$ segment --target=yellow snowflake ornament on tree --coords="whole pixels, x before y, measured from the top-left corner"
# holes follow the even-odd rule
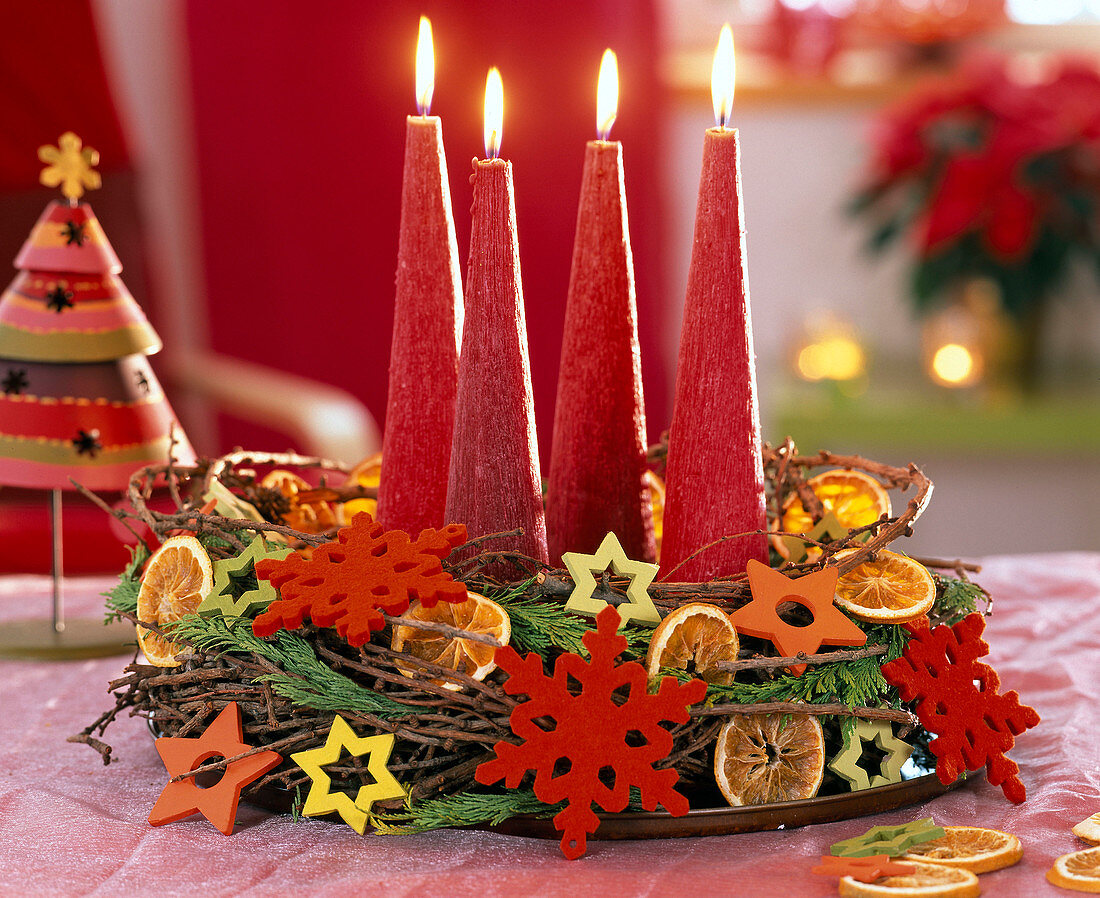
[[[64,196],[71,200],[79,199],[87,189],[97,189],[101,187],[101,176],[93,167],[99,164],[99,152],[90,147],[83,147],[81,139],[74,132],[66,132],[59,138],[58,146],[46,145],[39,147],[38,152],[39,159],[48,165],[40,174],[40,182],[47,187],[60,187]]]

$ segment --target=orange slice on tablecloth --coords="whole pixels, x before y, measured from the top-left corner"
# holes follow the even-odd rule
[[[715,667],[716,662],[737,660],[739,648],[738,634],[726,613],[716,606],[704,603],[692,603],[680,607],[665,617],[653,632],[646,657],[647,674],[651,677],[657,677],[661,667],[675,668],[686,671],[710,684],[728,685],[734,681],[734,673]]]
[[[290,509],[281,515],[283,523],[302,533],[321,534],[337,526],[336,513],[328,502],[321,500],[304,503],[300,502],[299,493],[312,489],[307,481],[292,472],[281,470],[272,470],[260,482],[261,487],[278,490],[289,501]]]
[[[494,646],[455,635],[424,630],[409,626],[394,625],[391,647],[394,651],[407,653],[431,663],[461,672],[480,682],[496,668]],[[440,602],[429,609],[416,601],[401,617],[415,621],[444,624],[464,631],[492,637],[503,646],[508,644],[511,636],[510,618],[502,606],[476,593],[468,592],[467,601],[459,603]],[[461,685],[443,676],[431,681],[452,690],[461,690]],[[398,662],[397,667],[407,676],[411,675],[411,671]]]
[[[137,616],[140,621],[162,625],[176,621],[188,614],[194,613],[203,599],[213,589],[213,566],[207,552],[194,536],[183,535],[170,538],[150,557],[143,574],[137,600]],[[149,663],[161,667],[177,667],[181,662],[176,658],[186,648],[138,625],[137,630],[138,642]]]
[[[809,479],[807,483],[821,503],[825,513],[832,512],[839,523],[845,528],[852,529],[867,525],[892,512],[890,498],[882,484],[871,476],[855,470],[836,469],[823,472]],[[804,508],[796,492],[788,498],[776,528],[786,533],[807,534],[814,528],[814,520]],[[777,534],[771,537],[772,545],[783,558],[789,558],[790,550],[782,537]],[[820,556],[820,550],[813,546],[807,546],[807,561],[813,561]]]
[[[875,623],[900,624],[917,618],[927,613],[933,606],[936,596],[936,586],[931,574],[923,565],[903,555],[881,549],[874,561],[867,560],[846,573],[840,575],[837,583],[835,604],[860,621]],[[838,562],[858,550],[853,549],[840,552],[835,557]]]
[[[349,473],[344,486],[362,486],[377,489],[380,483],[380,478],[382,463],[382,453],[377,453],[358,463]],[[371,515],[372,519],[377,519],[377,499],[361,498],[345,502],[342,507],[342,514],[344,522],[350,522],[358,512],[366,512]]]
[[[944,826],[945,836],[909,847],[901,859],[907,861],[917,861],[943,865],[971,871],[976,874],[991,872],[1016,864],[1022,857],[1022,845],[1016,836],[999,830],[965,826]]]
[[[807,799],[816,795],[822,781],[825,762],[822,726],[816,717],[800,714],[734,714],[722,728],[716,742],[714,772],[717,784],[731,807]]]
[[[1100,813],[1097,813],[1082,821],[1072,828],[1072,833],[1082,840],[1096,844],[1100,844]]]
[[[839,879],[839,894],[845,898],[942,898],[975,898],[981,894],[978,876],[967,870],[906,860],[918,869],[913,873],[884,877],[869,883],[859,882],[848,875]]]
[[[1100,893],[1100,847],[1098,847],[1059,856],[1046,875],[1047,880],[1057,886],[1075,891],[1090,893]]]

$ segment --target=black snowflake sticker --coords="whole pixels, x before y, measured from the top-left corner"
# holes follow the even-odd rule
[[[87,455],[94,459],[97,454],[103,447],[100,441],[100,432],[97,428],[87,431],[83,429],[78,429],[77,436],[72,439],[72,443],[78,455]]]
[[[58,313],[73,307],[72,297],[73,293],[59,284],[52,290],[46,294],[47,306]]]
[[[0,383],[0,388],[6,394],[20,395],[29,385],[26,369],[16,369],[12,368],[7,370],[6,375]]]

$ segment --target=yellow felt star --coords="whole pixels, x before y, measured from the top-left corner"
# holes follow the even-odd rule
[[[90,147],[82,147],[82,140],[74,132],[65,132],[59,139],[58,146],[44,145],[38,148],[38,158],[48,166],[40,173],[40,182],[47,187],[61,187],[62,194],[70,199],[77,199],[83,195],[85,189],[97,189],[101,187],[101,176],[93,169],[99,162],[99,152]]]
[[[614,533],[608,533],[595,554],[563,553],[562,560],[574,581],[575,587],[565,606],[565,610],[595,616],[608,605],[607,601],[592,597],[598,584],[595,575],[610,569],[617,575],[630,577],[630,582],[627,591],[628,600],[616,606],[620,617],[620,627],[628,620],[654,627],[660,623],[661,618],[646,590],[660,569],[658,565],[628,559],[624,550]]]
[[[406,792],[386,766],[395,742],[394,734],[383,734],[359,738],[343,718],[336,714],[325,744],[317,748],[292,754],[292,758],[311,779],[312,784],[302,811],[304,816],[319,816],[335,812],[360,835],[364,832],[371,806],[375,801],[396,798],[405,798]],[[331,778],[322,768],[337,761],[343,748],[353,757],[368,755],[367,769],[374,782],[363,786],[359,789],[354,800],[344,792],[331,792]]]
[[[846,781],[853,792],[901,781],[901,769],[913,750],[912,746],[895,736],[889,721],[881,720],[860,720],[843,735],[843,749],[827,764],[831,770]],[[874,775],[861,765],[865,742],[875,744],[884,755]]]

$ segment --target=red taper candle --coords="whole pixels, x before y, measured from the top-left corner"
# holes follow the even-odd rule
[[[518,528],[524,532],[507,546],[536,559],[547,561],[546,537],[515,214],[511,163],[496,157],[499,150],[503,102],[499,72],[490,71],[486,94],[486,160],[474,160],[472,229],[466,286],[466,315],[459,366],[455,424],[450,463],[446,515],[447,521],[466,524],[470,538]]]
[[[681,334],[672,422],[669,433],[661,574],[677,581],[695,582],[743,572],[750,558],[768,563],[766,536],[759,534],[726,539],[686,561],[701,548],[721,538],[766,529],[764,482],[747,273],[737,130],[725,128],[732,99],[732,40],[726,28],[715,61],[715,111],[719,126],[706,132],[692,252]],[[729,69],[724,78],[720,73],[721,56],[728,37]],[[728,80],[728,92],[718,89]]]
[[[427,19],[422,18],[417,57],[417,101],[420,114],[407,119],[394,325],[392,339],[386,425],[383,443],[383,462],[378,497],[378,518],[386,528],[404,530],[415,536],[424,528],[444,526],[463,313],[461,280],[440,119],[428,115],[433,87],[431,33]]]
[[[656,556],[650,495],[643,481],[646,458],[646,433],[634,280],[620,142],[606,140],[616,114],[617,76],[614,53],[606,51],[599,78],[597,124],[601,139],[588,142],[586,148],[558,382],[546,516],[549,553],[556,565],[565,551],[594,553],[608,532],[616,533],[629,558],[653,562]]]

